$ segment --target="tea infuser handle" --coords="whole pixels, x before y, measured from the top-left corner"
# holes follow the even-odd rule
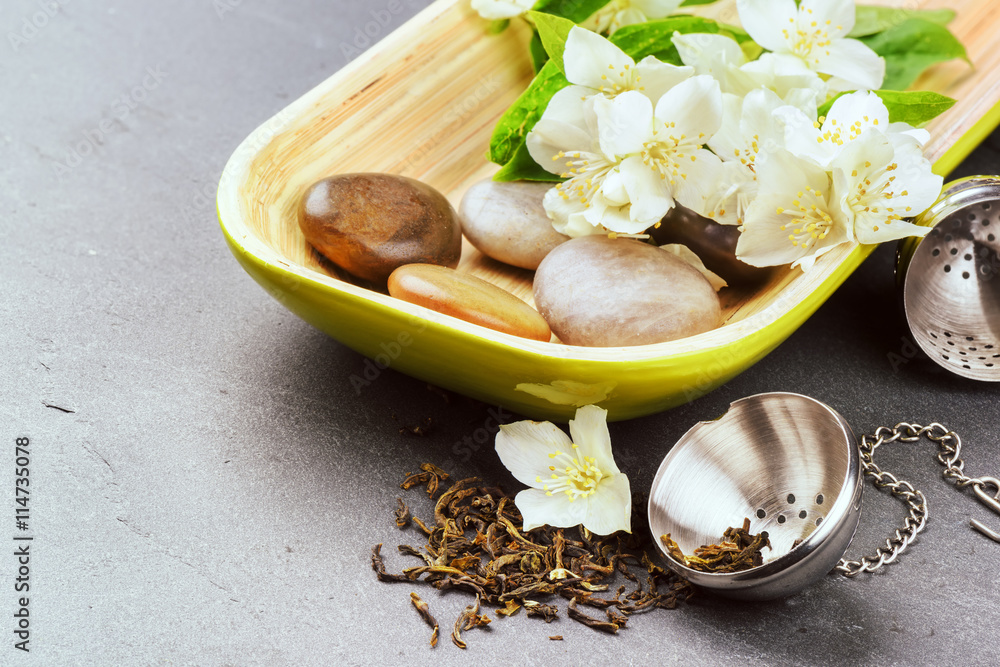
[[[860,459],[865,475],[872,478],[877,488],[887,489],[907,505],[909,512],[902,529],[897,529],[893,537],[887,538],[885,547],[879,547],[874,556],[853,560],[842,559],[834,569],[847,577],[853,577],[864,572],[875,572],[898,557],[925,527],[928,515],[925,497],[910,484],[879,468],[873,460],[874,451],[881,445],[895,441],[916,442],[923,436],[937,443],[940,449],[936,459],[946,468],[942,474],[960,489],[973,486],[977,498],[1000,515],[1000,480],[993,477],[972,478],[964,473],[964,461],[960,458],[961,440],[957,434],[937,422],[925,426],[902,422],[893,428],[879,427],[874,434],[862,436],[859,446]],[[990,529],[980,522],[972,519],[970,526],[990,538],[1000,543],[1000,534]],[[992,496],[984,489],[988,485],[998,491]]]
[[[974,484],[974,492],[981,502],[998,514],[1000,514],[1000,480],[990,477],[983,477],[978,480],[979,483]],[[1000,543],[1000,534],[993,530],[987,527],[982,523],[974,519],[969,523],[973,528],[982,534]],[[984,488],[987,484],[998,490],[991,496]]]

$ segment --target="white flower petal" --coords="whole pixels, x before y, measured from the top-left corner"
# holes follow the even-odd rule
[[[573,441],[579,448],[578,453],[584,457],[592,457],[596,460],[596,464],[605,475],[616,474],[620,472],[615,462],[611,448],[611,442],[607,422],[607,410],[593,405],[587,405],[578,409],[573,420],[569,422],[570,433]]]
[[[742,224],[747,207],[757,197],[758,187],[755,173],[737,161],[721,163],[719,174],[715,181],[718,185],[714,191],[706,194],[705,209],[701,214],[721,224],[734,225]]]
[[[568,35],[564,52],[564,66],[567,79],[572,83],[599,90],[608,81],[603,78],[612,73],[622,72],[635,65],[634,60],[605,38],[595,33],[580,27],[573,27]]]
[[[743,110],[744,98],[733,94],[723,93],[723,113],[722,122],[719,129],[708,142],[708,146],[724,161],[738,160],[742,154],[746,144],[746,138],[741,127],[741,121]]]
[[[858,242],[864,244],[877,244],[913,236],[924,237],[932,228],[916,225],[905,220],[894,220],[891,225],[884,225],[884,218],[860,214],[855,221],[855,231]]]
[[[793,194],[806,189],[819,189],[825,198],[829,190],[829,179],[825,170],[807,160],[799,159],[787,150],[776,150],[760,156],[757,163],[757,179],[762,193]]]
[[[677,202],[701,215],[705,215],[707,211],[707,204],[712,192],[719,186],[722,163],[714,153],[704,149],[699,149],[680,160],[681,177],[675,179],[674,192],[674,197]],[[727,212],[720,212],[723,217]]]
[[[828,83],[832,90],[876,90],[881,88],[885,75],[885,60],[863,43],[854,39],[839,39],[818,50],[815,71],[834,77]]]
[[[538,476],[547,477],[551,463],[550,455],[558,451],[567,453],[572,451],[572,442],[565,432],[549,422],[520,421],[509,425],[501,425],[495,441],[495,448],[502,463],[520,482],[537,489],[542,488],[542,483],[537,480]]]
[[[791,263],[808,269],[818,257],[839,244],[851,241],[849,221],[838,205],[829,205],[829,177],[824,170],[783,150],[762,154],[757,163],[757,176],[760,189],[758,197],[748,207],[736,253],[741,260],[754,266],[771,266]]]
[[[555,174],[561,174],[567,170],[565,161],[559,157],[560,153],[581,151],[590,152],[596,148],[592,126],[596,126],[592,101],[581,100],[581,93],[587,93],[586,89],[574,85],[556,92],[543,114],[526,137],[526,146],[531,157],[546,170]]]
[[[797,107],[786,106],[778,109],[774,112],[784,126],[784,144],[786,149],[798,157],[808,159],[818,164],[827,164],[835,155],[836,146],[832,142],[822,141],[822,129],[815,127],[816,121]]]
[[[545,525],[556,527],[572,527],[583,523],[587,516],[588,504],[585,500],[579,499],[571,502],[565,493],[555,493],[550,496],[543,491],[535,489],[526,489],[518,493],[515,498],[515,504],[523,517],[523,530],[527,531]]]
[[[786,39],[781,31],[790,27],[794,28],[798,13],[794,0],[737,0],[737,5],[740,21],[743,27],[753,40],[766,49],[772,51],[780,51],[786,48]]]
[[[680,83],[692,77],[695,73],[694,67],[681,67],[659,61],[653,56],[648,56],[635,65],[638,86],[641,88],[640,92],[650,99],[654,104],[669,90]]]
[[[611,171],[605,179],[600,189],[600,193],[604,197],[606,205],[618,207],[627,206],[630,202],[629,197],[622,174],[619,167]]]
[[[672,38],[672,43],[677,49],[683,63],[694,68],[696,74],[718,74],[715,70],[721,66],[739,67],[747,63],[746,57],[738,43],[734,39],[722,35],[707,33],[693,33],[683,34],[675,32]]]
[[[652,134],[653,105],[651,101],[640,92],[627,91],[610,100],[606,98],[594,98],[594,109],[598,119],[599,137],[601,149],[607,156],[623,156],[641,151],[644,143],[650,139]]]
[[[621,530],[631,534],[631,494],[629,481],[626,475],[619,473],[601,481],[593,495],[589,497],[588,510],[582,522],[585,528],[598,535],[608,535]]]
[[[506,19],[521,15],[530,10],[534,4],[534,0],[472,0],[471,5],[483,18],[494,20]]]
[[[640,232],[660,221],[665,214],[674,207],[674,201],[669,187],[660,176],[644,163],[639,156],[625,158],[619,167],[625,187],[628,192],[632,210],[631,215],[637,220],[646,225]],[[622,233],[631,233],[624,230],[616,230]]]
[[[705,141],[716,133],[721,126],[723,109],[722,96],[718,82],[708,75],[698,75],[679,84],[665,94],[657,103],[654,115],[658,122],[672,122],[676,125],[675,132],[678,136],[684,134],[693,138],[703,133]]]
[[[594,228],[588,223],[584,222],[587,229],[578,226],[587,207],[575,198],[563,198],[558,186],[554,186],[547,191],[543,199],[543,206],[548,216],[553,222],[553,228],[560,233],[574,237],[595,233],[600,230],[590,231]],[[571,229],[576,233],[570,233],[567,229]]]
[[[856,13],[854,0],[801,0],[800,11],[809,22],[816,21],[819,26],[825,26],[830,38],[839,38],[848,35],[855,25]]]

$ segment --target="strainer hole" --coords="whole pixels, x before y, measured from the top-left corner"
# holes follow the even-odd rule
[[[940,255],[940,250],[941,249],[935,248],[931,253],[933,257],[936,257]]]
[[[972,342],[974,339],[975,338],[971,336],[967,336],[966,339],[966,341]]]
[[[962,273],[962,277],[965,279],[967,279],[970,277],[970,273],[967,271],[966,271]]]
[[[818,526],[822,523],[823,519],[823,517],[818,517],[815,522],[816,526]]]
[[[982,220],[982,225],[984,226],[988,226],[990,225],[990,221],[989,219],[986,219]]]
[[[967,252],[964,256],[964,258],[967,262],[968,261],[972,260],[972,254],[968,253]]]
[[[794,494],[790,494],[787,496],[787,500],[788,504],[794,504],[795,502],[795,498]]]
[[[995,237],[996,238],[994,234],[990,234],[987,236],[987,240],[990,242],[991,242],[995,241]]]
[[[820,505],[822,505],[825,499],[822,493],[816,496],[816,503]]]
[[[963,350],[958,352],[961,356],[965,356],[968,354]]]
[[[947,344],[951,346],[953,346],[955,345],[954,341],[947,341]]]
[[[968,214],[968,218],[970,221],[974,221],[976,218],[976,214],[974,213],[970,213]]]
[[[950,360],[950,357],[948,355],[944,354],[942,354],[942,357],[946,360]]]
[[[989,210],[991,206],[992,205],[988,202],[984,203],[982,205],[983,210]]]
[[[964,369],[971,370],[970,366],[967,364],[963,364],[962,366]]]
[[[948,242],[949,242],[953,241],[953,237],[951,234],[947,234],[945,237],[945,241]]]
[[[990,368],[994,367],[994,364],[992,363],[986,363],[985,366],[989,368]]]
[[[807,513],[805,510],[801,510],[803,511],[800,511],[799,516],[800,519],[804,519],[807,517]]]
[[[779,515],[776,521],[780,524],[784,524],[787,518],[783,515]]]
[[[950,338],[952,334],[950,332],[946,331],[944,332],[943,332],[945,336]]]
[[[933,339],[937,339],[938,337],[935,333],[931,332],[929,334]]]
[[[993,349],[994,345],[990,344],[988,344],[983,347],[986,349]]]
[[[945,265],[943,270],[944,270],[945,273],[949,273],[951,270],[951,266],[949,265]]]
[[[992,358],[1000,358],[1000,354],[994,354]]]
[[[968,347],[969,351],[973,352],[977,351],[977,348],[975,347]]]
[[[762,519],[766,517],[766,511],[762,508],[757,510],[756,515],[759,519]]]
[[[954,256],[958,254],[958,250],[957,248],[953,248],[949,251],[950,253],[950,254]]]

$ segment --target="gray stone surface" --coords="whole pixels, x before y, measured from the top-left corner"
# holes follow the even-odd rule
[[[751,606],[702,597],[681,609],[636,617],[618,637],[605,636],[563,619],[548,626],[522,616],[495,620],[488,631],[470,631],[466,653],[445,641],[431,652],[425,627],[408,604],[409,587],[376,583],[369,566],[369,548],[385,541],[391,569],[403,566],[393,546],[416,539],[397,530],[391,516],[399,479],[425,459],[513,486],[488,446],[474,444],[494,422],[486,406],[428,391],[424,384],[389,370],[357,394],[349,378],[364,371],[366,360],[296,319],[254,284],[230,256],[213,215],[214,184],[229,154],[253,128],[348,61],[343,49],[387,2],[296,0],[185,0],[157,3],[5,1],[0,7],[2,99],[0,103],[0,322],[0,517],[0,664],[7,665],[645,664],[946,664],[995,662],[999,546],[968,530],[970,516],[1000,527],[1000,519],[943,481],[929,445],[894,445],[879,454],[885,465],[926,492],[934,518],[913,549],[881,575],[850,581],[832,576],[792,599]],[[619,462],[637,489],[647,488],[664,451],[695,421],[717,416],[732,399],[767,390],[798,391],[829,402],[862,432],[902,419],[943,422],[963,434],[970,472],[1000,474],[998,387],[953,378],[908,353],[896,310],[889,247],[874,255],[796,335],[751,370],[699,401],[660,415],[611,426]],[[14,650],[14,439],[31,438],[31,653]],[[902,517],[901,505],[868,490],[857,545],[871,549]],[[424,595],[446,626],[468,602],[463,594]],[[961,171],[998,172],[996,134]],[[428,438],[402,437],[398,429],[430,416],[438,426]],[[9,38],[53,3],[61,9],[15,44]],[[427,3],[402,1],[385,32]]]

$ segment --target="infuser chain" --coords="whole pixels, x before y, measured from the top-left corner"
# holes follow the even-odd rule
[[[859,448],[860,458],[864,474],[872,479],[876,488],[887,489],[907,505],[909,512],[902,529],[897,529],[893,537],[887,538],[885,547],[879,547],[874,556],[853,560],[842,559],[834,569],[845,576],[852,577],[864,572],[874,572],[897,558],[925,527],[928,515],[925,496],[908,482],[899,479],[878,467],[873,460],[874,451],[881,445],[897,441],[914,442],[923,437],[937,443],[940,449],[936,458],[945,468],[942,474],[960,489],[973,486],[977,498],[1000,515],[1000,480],[993,477],[972,478],[964,473],[964,462],[961,458],[961,440],[958,434],[935,422],[925,426],[902,421],[893,428],[879,427],[874,434],[862,436]],[[1000,534],[990,529],[980,522],[972,519],[971,526],[986,536],[1000,543]],[[997,490],[992,497],[985,489],[987,485]]]

